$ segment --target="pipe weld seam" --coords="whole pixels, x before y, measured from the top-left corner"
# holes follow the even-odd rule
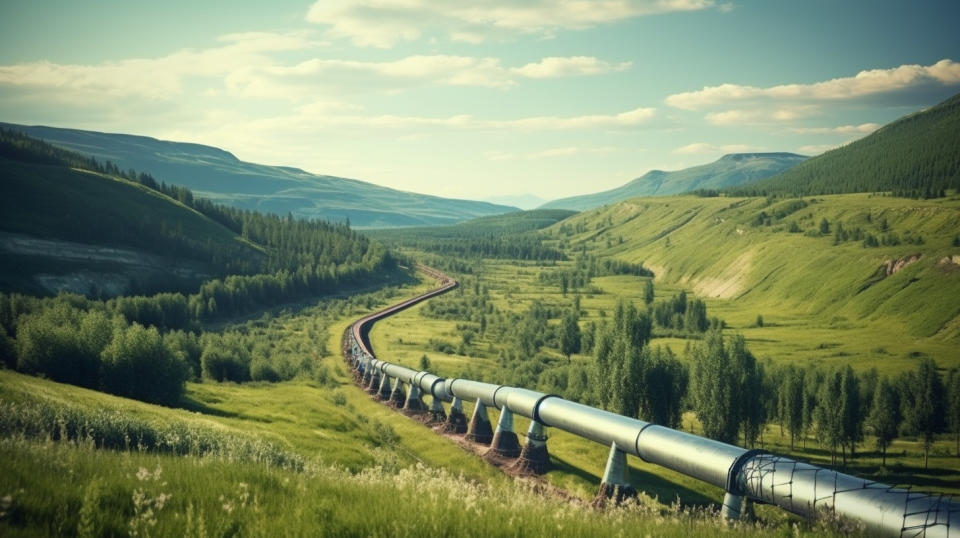
[[[437,399],[436,390],[435,388],[439,382],[441,385],[446,382],[444,378],[439,378],[435,380],[434,381],[430,387],[430,395]]]
[[[725,490],[732,494],[744,496],[745,493],[737,480],[738,476],[748,461],[757,456],[770,453],[762,449],[751,449],[746,451],[735,459],[728,470]]]
[[[640,449],[639,441],[640,437],[646,429],[652,426],[656,426],[656,424],[652,422],[648,422],[643,426],[640,429],[637,433],[634,444],[634,453],[644,461],[649,463],[653,463],[648,460],[642,456]]]
[[[535,403],[533,407],[532,419],[537,422],[544,425],[546,424],[543,421],[540,416],[540,407],[542,403],[546,400],[550,398],[560,398],[560,395],[550,394],[546,394],[538,399]]]

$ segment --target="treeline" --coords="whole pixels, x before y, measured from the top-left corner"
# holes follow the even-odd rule
[[[875,369],[859,375],[849,367],[826,372],[818,369],[789,366],[774,373],[772,385],[776,390],[776,399],[772,400],[779,425],[789,433],[792,447],[797,437],[806,440],[808,435],[815,434],[821,444],[829,448],[835,458],[838,452],[843,461],[855,456],[856,446],[864,440],[864,433],[871,433],[885,465],[887,449],[896,437],[909,436],[918,438],[923,445],[926,468],[930,450],[937,433],[948,431],[956,433],[957,451],[960,456],[960,371],[953,369],[942,379],[932,359],[921,359],[915,369],[892,377],[880,376]]]
[[[525,260],[550,261],[567,260],[566,255],[559,250],[545,245],[538,235],[530,234],[521,234],[507,237],[444,239],[419,239],[407,238],[396,244],[399,246],[443,255],[470,258],[483,258]]]
[[[806,161],[773,178],[729,190],[730,194],[738,196],[796,196],[885,191],[908,197],[933,197],[945,195],[946,191],[960,189],[960,153],[956,148],[960,147],[960,95],[951,98],[927,110],[904,117],[864,138]]]
[[[365,233],[394,247],[418,250],[450,257],[508,259],[546,261],[567,260],[566,256],[558,249],[546,245],[536,232],[576,213],[568,210],[532,210],[485,217],[450,226],[417,227],[386,230],[372,230]]]
[[[651,306],[652,315],[656,325],[664,329],[694,333],[703,333],[712,328],[723,328],[726,324],[718,318],[708,318],[706,305],[703,300],[695,298],[688,298],[685,289],[669,299],[655,302]],[[652,290],[646,294],[647,301],[652,297]],[[648,289],[652,288],[652,284],[648,284]]]
[[[173,405],[180,403],[186,380],[204,380],[240,382],[253,381],[277,382],[301,376],[325,383],[330,373],[316,360],[327,352],[325,345],[326,333],[315,329],[359,306],[367,308],[387,297],[368,294],[324,302],[310,309],[311,321],[307,340],[297,340],[268,316],[222,333],[203,332],[189,311],[189,301],[179,294],[165,294],[152,298],[121,298],[103,302],[70,294],[44,299],[15,294],[0,294],[0,365],[53,380],[154,403]],[[189,325],[186,331],[175,325]]]
[[[569,269],[541,271],[538,276],[539,283],[558,285],[561,292],[565,297],[569,291],[578,292],[587,288],[593,277],[617,275],[629,275],[652,278],[655,274],[641,263],[636,263],[613,259],[606,259],[600,260],[595,256],[587,254],[581,254],[577,258],[573,267]]]

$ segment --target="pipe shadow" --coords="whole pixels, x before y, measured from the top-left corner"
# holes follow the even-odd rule
[[[636,490],[658,499],[662,502],[669,503],[679,498],[681,507],[700,507],[717,505],[716,500],[684,486],[670,481],[656,474],[631,467],[629,467],[629,479],[631,484]],[[601,477],[571,464],[561,458],[551,454],[550,459],[553,469],[575,476],[593,485],[599,490]]]
[[[630,467],[629,472],[630,482],[637,491],[641,491],[652,497],[657,498],[662,502],[668,504],[679,498],[681,507],[701,507],[717,505],[715,499],[681,485],[669,481],[654,473]]]

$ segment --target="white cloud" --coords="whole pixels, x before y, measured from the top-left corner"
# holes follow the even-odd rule
[[[494,119],[482,119],[466,114],[441,117],[358,114],[340,114],[339,110],[346,110],[341,103],[338,111],[323,105],[311,105],[299,108],[299,114],[264,120],[251,128],[298,128],[315,129],[325,127],[345,127],[407,129],[429,127],[465,129],[505,129],[521,131],[626,128],[642,126],[656,115],[656,110],[651,108],[640,108],[616,114],[606,114],[571,116],[537,116],[522,118],[498,120]]]
[[[533,160],[575,156],[578,155],[588,155],[607,154],[620,151],[620,148],[605,146],[607,147],[590,147],[568,146],[548,149],[524,154],[518,154],[498,151],[488,152],[484,155],[490,160],[502,160],[525,159]]]
[[[839,147],[844,144],[821,144],[819,145],[806,145],[799,148],[799,153],[803,155],[811,156],[815,156],[823,153],[829,150]]]
[[[739,153],[756,151],[760,151],[764,148],[742,144],[717,145],[708,143],[693,143],[674,149],[671,153],[683,155],[688,154],[730,153]]]
[[[269,65],[273,62],[267,53],[305,48],[314,45],[303,32],[280,34],[258,32],[226,35],[219,38],[226,45],[202,50],[183,50],[160,58],[120,60],[93,65],[59,64],[43,61],[4,66],[0,66],[0,85],[47,89],[59,95],[61,100],[76,101],[87,99],[102,101],[116,98],[137,96],[155,100],[169,100],[177,98],[184,92],[184,77],[210,78],[223,77],[240,70]]]
[[[43,97],[72,102],[102,102],[120,97],[137,97],[155,100],[180,99],[189,83],[200,80],[209,86],[200,92],[208,97],[229,96],[299,101],[323,94],[352,94],[357,91],[395,91],[423,85],[486,87],[504,89],[516,85],[518,79],[603,74],[628,68],[630,63],[610,63],[591,57],[551,57],[519,67],[504,67],[499,58],[446,55],[416,55],[388,61],[367,61],[315,58],[286,65],[272,54],[283,51],[308,49],[320,45],[304,34],[243,33],[220,36],[223,46],[200,50],[184,50],[159,58],[133,59],[90,65],[71,65],[37,62],[0,67],[0,86],[16,86],[50,92]]]
[[[758,106],[750,110],[736,109],[710,113],[706,114],[705,118],[710,124],[721,126],[740,126],[748,124],[758,124],[776,122],[787,122],[818,114],[819,108],[810,105],[771,106]]]
[[[861,71],[854,76],[807,84],[788,84],[763,88],[729,83],[705,87],[700,90],[674,94],[667,97],[666,102],[669,106],[687,110],[694,110],[726,103],[751,100],[812,100],[817,101],[849,99],[929,85],[960,85],[960,63],[945,59],[929,66],[905,65],[894,68]]]
[[[522,2],[514,2],[507,0],[488,0],[481,2],[433,2],[426,0],[319,0],[308,9],[307,21],[328,26],[330,37],[350,39],[355,45],[388,48],[399,42],[416,40],[422,37],[424,32],[440,31],[453,40],[477,43],[497,34],[524,34],[537,33],[548,35],[563,29],[583,29],[642,16],[669,12],[701,10],[714,6],[714,0],[533,0]]]
[[[880,124],[872,123],[866,123],[858,125],[849,125],[834,127],[798,128],[791,129],[792,132],[800,134],[842,134],[846,135],[855,134],[869,134],[882,127]]]
[[[614,64],[600,60],[594,57],[576,56],[572,57],[547,57],[536,63],[529,63],[521,67],[510,69],[512,73],[531,78],[546,78],[587,75],[596,75],[624,71],[631,66],[632,62],[625,62]]]

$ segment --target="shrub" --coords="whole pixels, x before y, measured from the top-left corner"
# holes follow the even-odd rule
[[[146,328],[137,323],[126,328],[116,330],[111,341],[101,353],[102,387],[108,392],[149,402],[171,405],[177,403],[183,395],[185,382],[190,376],[189,366],[179,357],[172,353],[155,327]]]

